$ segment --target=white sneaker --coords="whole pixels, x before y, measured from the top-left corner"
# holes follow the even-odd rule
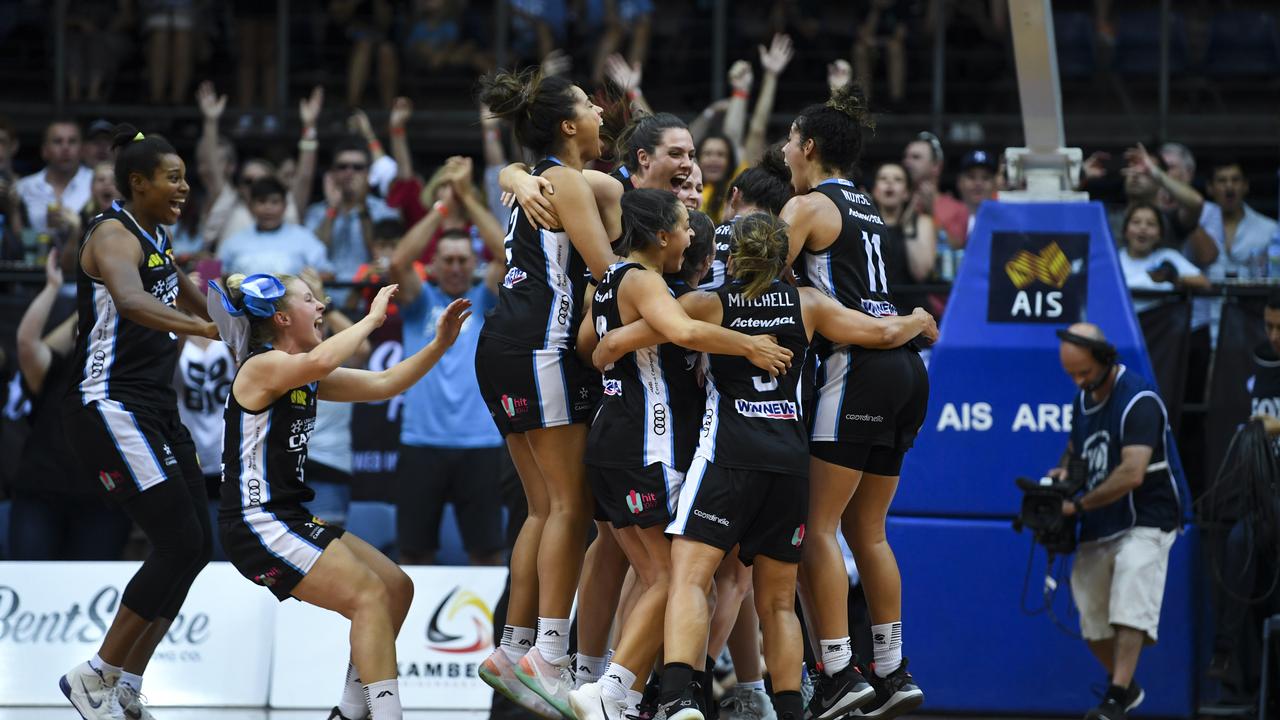
[[[505,651],[500,646],[481,664],[478,673],[483,681],[515,703],[546,720],[559,720],[561,713],[549,704],[517,678],[514,672],[515,663],[511,662]]]
[[[734,685],[726,693],[719,703],[721,720],[776,720],[776,713],[766,692],[762,690],[745,687],[741,685]]]
[[[578,720],[626,720],[628,707],[625,699],[612,701],[603,697],[601,684],[597,682],[587,684],[578,689],[568,692],[568,701]]]
[[[546,660],[536,647],[527,653],[515,666],[515,674],[518,679],[549,703],[568,720],[573,720],[574,716],[568,702],[568,694],[574,687],[574,682],[570,656],[566,655],[553,663]]]
[[[132,688],[123,684],[116,684],[116,698],[123,711],[124,719],[129,720],[156,720],[146,706],[146,699]]]
[[[84,720],[121,720],[125,717],[123,709],[117,700],[115,688],[119,673],[103,674],[95,670],[86,662],[76,666],[66,673],[59,681],[60,689]]]

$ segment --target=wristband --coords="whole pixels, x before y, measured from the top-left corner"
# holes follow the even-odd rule
[[[392,137],[404,137],[406,133],[405,127],[401,126],[392,126],[389,132]]]
[[[631,101],[634,101],[640,94],[639,88],[633,88],[626,91],[626,98]]]
[[[738,89],[734,89],[732,92],[732,97],[735,98],[747,99],[749,96],[748,90]]]
[[[433,211],[439,214],[441,218],[447,218],[449,214],[449,209],[448,204],[442,201],[436,201],[433,206]]]
[[[368,142],[368,147],[372,154],[376,155],[383,152],[381,144],[377,139],[373,139]]]
[[[326,207],[325,216],[327,220],[333,220],[337,217],[338,213],[338,209],[333,206]]]
[[[302,135],[302,140],[309,140],[313,141],[317,139],[317,131],[314,125],[304,127]]]
[[[1072,504],[1075,509],[1077,515],[1081,515],[1085,512],[1085,508],[1083,507],[1082,498],[1078,497],[1072,500]]]
[[[318,148],[318,141],[313,139],[307,139],[303,139],[298,141],[298,149],[302,152],[315,152]]]

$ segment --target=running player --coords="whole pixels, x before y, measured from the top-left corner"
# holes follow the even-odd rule
[[[614,536],[637,575],[641,593],[621,630],[621,639],[602,679],[568,695],[578,720],[620,720],[625,711],[639,704],[641,687],[661,645],[661,628],[669,581],[669,543],[663,531],[672,518],[682,476],[692,458],[700,413],[705,397],[697,385],[687,349],[745,356],[771,376],[783,372],[791,355],[766,336],[749,336],[689,319],[663,280],[663,273],[679,273],[691,235],[686,207],[667,190],[640,189],[622,196],[624,235],[617,245],[626,258],[612,266],[596,290],[592,310],[597,334],[641,318],[676,343],[651,346],[627,355],[605,370],[604,397],[589,433],[586,456],[593,490],[612,522]]]
[[[583,458],[588,414],[592,411],[591,374],[574,353],[575,336],[581,316],[588,270],[600,279],[614,259],[593,191],[581,173],[584,165],[600,155],[601,108],[593,105],[584,91],[561,76],[544,77],[536,73],[497,73],[482,80],[481,100],[497,116],[512,121],[518,141],[543,157],[532,173],[555,186],[548,202],[561,223],[551,229],[539,229],[525,219],[528,209],[521,205],[512,214],[506,241],[508,269],[495,307],[487,318],[476,352],[477,380],[492,417],[505,439],[527,495],[529,513],[512,552],[510,605],[501,645],[483,664],[480,675],[486,682],[520,702],[512,681],[515,677],[557,707],[567,708],[566,697],[573,684],[568,653],[570,612],[578,582],[590,513]]]
[[[225,413],[222,500],[219,516],[220,536],[228,558],[243,576],[267,588],[282,602],[291,597],[340,614],[351,621],[351,657],[341,702],[329,716],[341,720],[402,720],[397,674],[395,639],[413,598],[413,583],[401,569],[369,544],[340,527],[314,518],[303,505],[315,496],[304,480],[308,441],[314,428],[317,399],[339,402],[375,402],[395,397],[425,375],[455,340],[471,306],[465,298],[451,302],[437,322],[435,338],[420,351],[380,373],[340,367],[382,322],[397,285],[385,286],[374,299],[365,318],[326,340],[322,336],[325,306],[302,280],[288,276],[235,274],[227,279],[225,295],[211,280],[210,308],[241,366],[233,382]]]
[[[809,714],[821,720],[842,716],[858,708],[863,717],[892,717],[919,706],[924,698],[902,659],[901,578],[885,534],[886,513],[896,490],[902,461],[926,415],[929,379],[918,353],[912,346],[878,351],[855,342],[846,344],[825,334],[818,346],[818,398],[812,410],[809,524],[810,539],[804,554],[802,594],[813,611],[808,615],[821,645],[823,673],[818,677]],[[783,151],[797,195],[785,206],[781,218],[790,225],[789,262],[802,257],[797,269],[809,284],[848,307],[878,318],[898,315],[886,279],[882,239],[886,228],[872,200],[847,179],[860,155],[867,118],[865,104],[855,85],[836,89],[827,103],[807,107],[793,123]],[[842,527],[865,585],[873,626],[874,674],[864,679],[853,659],[847,619],[847,582],[836,530]]]
[[[725,553],[738,544],[741,561],[754,565],[753,582],[757,608],[764,625],[766,658],[773,680],[775,710],[782,720],[798,720],[804,714],[799,692],[803,646],[793,603],[807,508],[807,441],[799,404],[799,379],[803,362],[793,363],[785,374],[773,378],[733,356],[708,354],[705,361],[707,403],[699,443],[667,532],[673,535],[671,587],[665,618],[665,659],[659,716],[674,720],[704,720],[700,689],[693,681],[694,664],[701,664],[709,627],[707,589]],[[879,319],[848,309],[812,288],[796,288],[779,280],[786,266],[787,231],[775,217],[761,213],[741,219],[735,226],[730,267],[732,280],[715,293],[691,292],[679,300],[691,317],[754,335],[771,335],[802,359],[815,332],[833,340],[877,347],[899,347],[922,333],[936,338],[936,325],[927,313]],[[598,366],[659,336],[643,320],[603,337],[594,357]]]
[[[172,380],[178,353],[177,334],[218,338],[217,328],[209,321],[200,292],[173,263],[170,238],[162,226],[177,223],[189,193],[183,161],[166,139],[118,125],[112,146],[116,152],[115,181],[124,200],[91,220],[81,245],[77,284],[79,331],[73,362],[78,378],[69,389],[64,412],[68,433],[76,438],[81,472],[98,484],[142,529],[154,549],[124,589],[119,609],[94,658],[71,669],[59,682],[64,694],[85,720],[121,716],[150,717],[138,698],[145,667],[181,607],[193,581],[209,559],[211,535],[203,478],[190,436],[180,422]]]

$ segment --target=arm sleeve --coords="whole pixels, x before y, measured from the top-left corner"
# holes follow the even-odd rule
[[[1132,404],[1125,417],[1122,431],[1121,446],[1141,445],[1156,448],[1160,446],[1165,424],[1163,411],[1155,398],[1148,395],[1141,397]]]

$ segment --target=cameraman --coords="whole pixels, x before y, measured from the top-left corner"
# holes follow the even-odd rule
[[[1143,691],[1132,681],[1143,644],[1155,643],[1170,550],[1181,522],[1180,483],[1166,457],[1170,437],[1166,409],[1153,384],[1116,362],[1116,352],[1096,325],[1079,323],[1059,332],[1061,365],[1081,391],[1074,403],[1070,441],[1061,466],[1048,473],[1056,479],[1065,479],[1068,460],[1081,460],[1087,468],[1084,494],[1062,503],[1065,517],[1080,516],[1080,544],[1071,577],[1072,595],[1081,615],[1081,631],[1090,648],[1109,675],[1109,686],[1102,703],[1085,715],[1086,720],[1121,720],[1144,699]]]

